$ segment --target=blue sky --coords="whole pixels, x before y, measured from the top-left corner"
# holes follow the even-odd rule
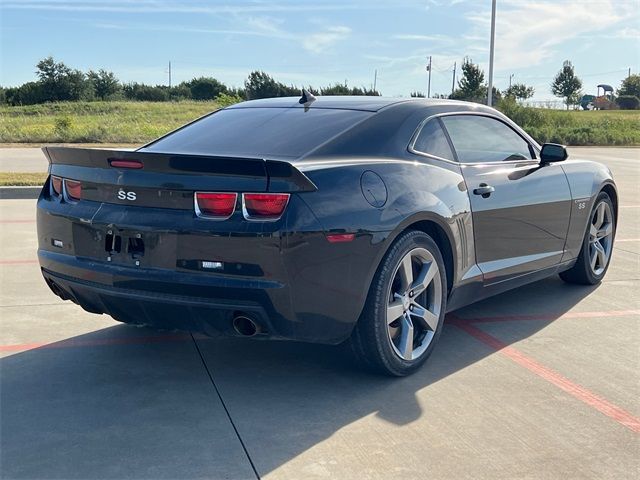
[[[404,0],[388,1],[366,0],[238,0],[234,1],[174,0],[0,0],[1,44],[0,85],[10,86],[34,79],[35,63],[48,55],[83,70],[103,68],[114,71],[122,81],[140,81],[153,84],[167,83],[167,63],[171,59],[174,84],[200,75],[215,76],[226,83],[241,86],[249,71],[260,68],[286,83],[321,85],[347,81],[350,85],[371,86],[376,68],[378,72],[377,87],[384,95],[397,96],[427,90],[426,58],[433,55],[432,93],[450,93],[454,61],[459,65],[466,55],[488,70],[490,0]],[[495,83],[499,89],[507,87],[511,73],[515,82],[525,82],[536,87],[535,100],[552,99],[548,85],[566,58],[572,60],[587,92],[595,91],[597,83],[608,83],[618,88],[629,67],[637,74],[640,66],[640,0],[567,0],[551,1],[497,0]]]

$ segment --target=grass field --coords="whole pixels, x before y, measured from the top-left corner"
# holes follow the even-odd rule
[[[4,172],[0,172],[0,187],[5,186],[39,186],[43,185],[48,175],[45,173],[24,173]]]
[[[568,111],[529,108],[502,103],[499,108],[508,116],[522,127],[540,143],[550,142],[576,146],[617,146],[640,145],[640,110],[586,111],[582,110]]]
[[[0,107],[0,143],[120,143],[139,144],[144,143],[217,108],[216,102],[182,101],[184,102],[90,102],[60,103],[18,107]],[[574,145],[640,145],[640,111],[564,111],[527,108],[512,104],[504,104],[499,107],[541,143],[552,142]]]
[[[0,143],[126,143],[137,144],[144,143],[157,137],[217,108],[216,102],[205,102],[186,101],[182,102],[90,102],[58,103],[18,107],[0,107]]]

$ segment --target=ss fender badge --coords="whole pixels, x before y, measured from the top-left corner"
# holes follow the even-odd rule
[[[579,211],[586,208],[588,203],[590,199],[589,197],[586,198],[574,200],[574,203]]]
[[[135,201],[137,197],[137,196],[136,192],[132,191],[128,191],[128,192],[121,189],[120,189],[117,194],[118,199],[122,200],[126,200]]]

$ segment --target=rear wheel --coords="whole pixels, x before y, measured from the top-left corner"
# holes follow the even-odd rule
[[[365,307],[350,339],[351,348],[360,362],[378,372],[394,376],[408,375],[421,366],[429,357],[440,334],[446,308],[446,274],[442,257],[437,245],[426,233],[411,230],[398,238],[385,256],[373,280]]]
[[[616,228],[613,205],[607,193],[601,192],[596,199],[584,237],[582,247],[575,265],[567,271],[560,273],[560,277],[566,282],[589,285],[593,285],[599,283],[606,273],[610,262]]]

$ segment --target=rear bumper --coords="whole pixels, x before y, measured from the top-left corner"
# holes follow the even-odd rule
[[[264,224],[230,220],[223,222],[207,222],[186,211],[123,206],[81,201],[76,205],[52,202],[41,194],[38,204],[38,255],[44,278],[55,293],[78,304],[89,312],[109,314],[120,321],[158,326],[162,328],[196,330],[210,335],[234,333],[231,320],[238,314],[248,315],[260,325],[264,337],[336,344],[348,338],[362,310],[380,251],[384,246],[383,236],[364,233],[358,234],[352,243],[329,244],[315,217],[304,204],[293,196],[284,218],[279,222]],[[115,254],[105,251],[105,239],[109,231],[122,237],[122,252]],[[144,255],[134,257],[124,246],[132,237],[144,240]],[[215,260],[224,263],[224,272],[205,271],[196,267],[202,260]]]
[[[176,329],[200,332],[213,336],[237,334],[232,326],[233,319],[240,315],[250,317],[260,328],[260,337],[283,338],[276,331],[266,310],[259,302],[250,300],[214,299],[203,297],[156,292],[103,284],[84,279],[76,278],[50,271],[43,267],[42,272],[44,279],[54,293],[65,300],[71,300],[89,312],[100,314],[105,313],[122,322],[133,324],[147,325],[157,328],[172,330]],[[41,262],[50,265],[53,259],[41,257]]]

